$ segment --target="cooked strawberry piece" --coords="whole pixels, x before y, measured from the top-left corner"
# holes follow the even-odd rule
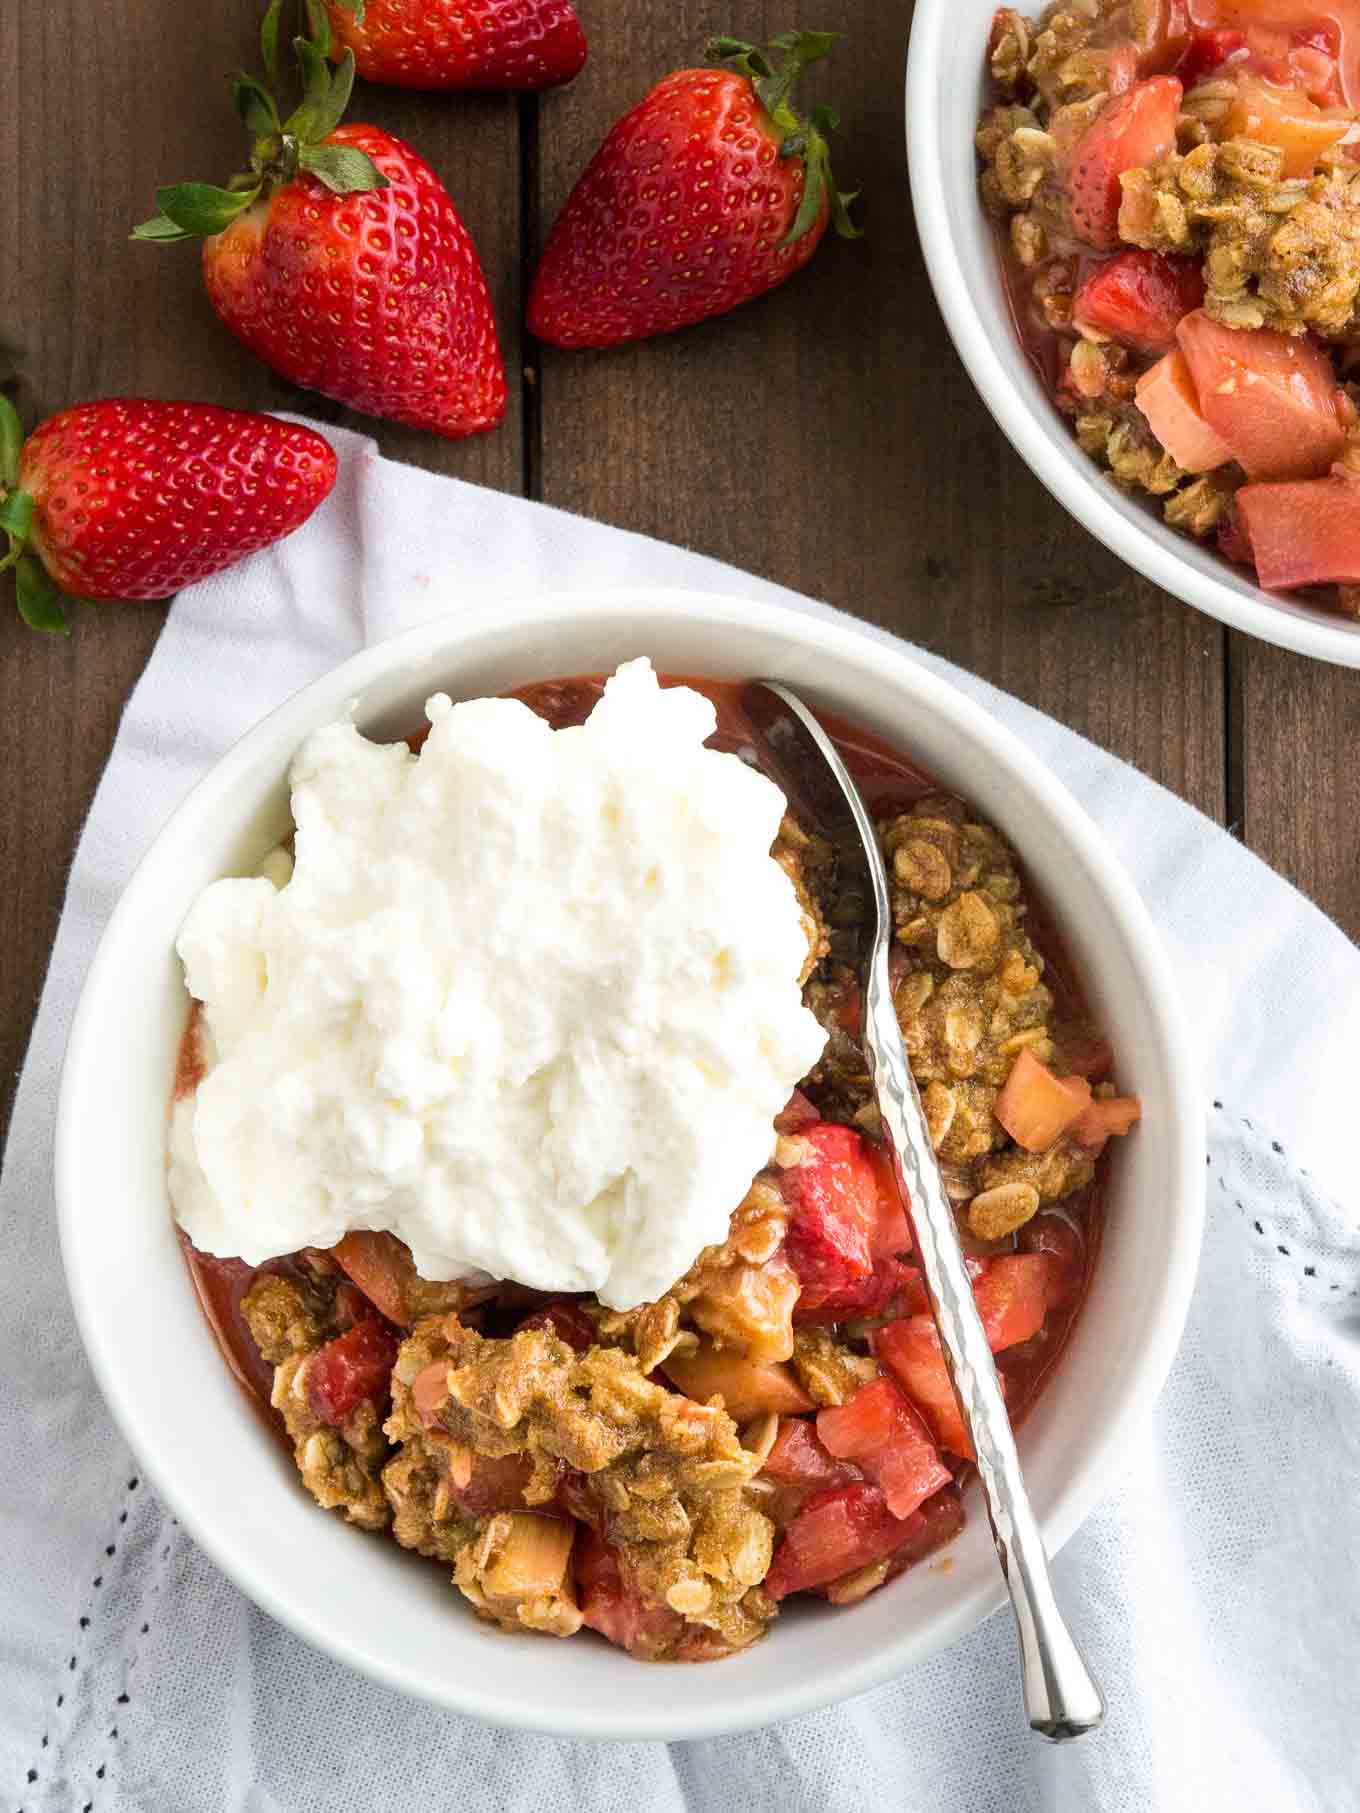
[[[874,1175],[878,1202],[877,1222],[871,1240],[871,1251],[876,1259],[890,1258],[912,1251],[913,1243],[906,1207],[900,1194],[892,1161],[886,1148],[871,1142],[866,1144],[866,1155]]]
[[[1175,128],[1182,95],[1182,84],[1171,76],[1156,76],[1138,83],[1121,96],[1112,98],[1078,140],[1068,159],[1065,182],[1074,232],[1096,249],[1113,250],[1118,244],[1118,217],[1122,193],[1119,177],[1125,171],[1160,161],[1175,149]]]
[[[1295,479],[1324,475],[1343,449],[1344,433],[1338,409],[1339,392],[1328,355],[1308,337],[1287,335],[1267,329],[1243,330],[1226,327],[1199,309],[1180,321],[1176,335],[1188,365],[1202,414],[1252,479]]]
[[[1073,1138],[1081,1145],[1096,1151],[1102,1150],[1109,1137],[1126,1135],[1141,1117],[1141,1103],[1138,1097],[1110,1097],[1094,1101],[1073,1127]]]
[[[1077,323],[1103,332],[1127,348],[1146,354],[1162,353],[1174,345],[1176,325],[1183,317],[1204,303],[1204,281],[1199,260],[1138,249],[1123,252],[1096,267],[1077,292],[1072,312]]]
[[[1091,1098],[1090,1084],[1082,1077],[1059,1078],[1026,1047],[1019,1054],[993,1108],[995,1118],[1018,1145],[1031,1152],[1046,1152],[1079,1117]]]
[[[814,1419],[804,1417],[781,1418],[778,1434],[761,1468],[762,1473],[782,1485],[811,1487],[820,1489],[853,1482],[861,1477],[858,1469],[834,1458],[819,1439]]]
[[[1003,1254],[993,1259],[974,1285],[974,1293],[981,1319],[993,1353],[1031,1339],[1042,1328],[1049,1302],[1051,1271],[1048,1260],[1040,1254]]]
[[[827,1296],[871,1275],[873,1268],[873,1251],[879,1216],[878,1188],[862,1136],[849,1127],[820,1121],[802,1129],[796,1137],[809,1148],[803,1160],[781,1172],[781,1189],[790,1213],[786,1252],[799,1278],[808,1308],[814,1308]]]
[[[914,1269],[895,1258],[882,1258],[875,1261],[873,1270],[868,1276],[838,1290],[813,1294],[803,1293],[794,1307],[792,1320],[797,1325],[829,1325],[852,1319],[860,1320],[885,1315],[897,1300],[905,1303],[907,1294],[918,1277]]]
[[[918,1513],[905,1520],[894,1517],[880,1488],[866,1482],[831,1489],[810,1499],[786,1527],[763,1585],[768,1594],[778,1601],[794,1592],[814,1589],[890,1554],[916,1532]]]
[[[1200,473],[1212,470],[1232,460],[1232,450],[1203,417],[1190,369],[1179,347],[1174,347],[1139,378],[1135,388],[1135,401],[1161,446],[1187,472]]]
[[[1360,482],[1347,478],[1334,476],[1303,482],[1247,485],[1236,496],[1238,528],[1246,541],[1262,587],[1278,590],[1326,582],[1354,583],[1360,580]]]
[[[890,1378],[880,1377],[861,1386],[845,1404],[818,1412],[817,1433],[828,1452],[839,1459],[855,1461],[882,1490],[889,1508],[896,1517],[905,1518],[951,1479],[920,1416]]]
[[[1021,1230],[1018,1237],[1022,1251],[1043,1256],[1048,1261],[1047,1300],[1050,1308],[1066,1307],[1079,1298],[1086,1268],[1086,1242],[1080,1230],[1061,1211],[1041,1212]]]
[[[876,1357],[890,1372],[925,1419],[939,1446],[966,1459],[973,1459],[972,1446],[965,1429],[934,1321],[928,1316],[913,1316],[875,1330],[871,1343]]]
[[[567,1298],[548,1303],[522,1320],[517,1329],[548,1328],[577,1353],[584,1353],[596,1341],[595,1327],[577,1301]]]
[[[306,1391],[311,1411],[321,1422],[336,1426],[345,1423],[362,1402],[383,1403],[389,1395],[391,1371],[396,1357],[398,1342],[392,1331],[376,1317],[362,1321],[318,1350],[309,1363],[306,1372]]]
[[[647,1604],[620,1551],[584,1527],[577,1534],[574,1555],[577,1589],[584,1623],[630,1654],[649,1659],[659,1658],[672,1648],[684,1630],[684,1619],[665,1605]]]
[[[1247,38],[1241,31],[1229,29],[1196,30],[1190,41],[1184,60],[1177,70],[1177,75],[1186,91],[1228,62],[1241,59],[1247,53]]]

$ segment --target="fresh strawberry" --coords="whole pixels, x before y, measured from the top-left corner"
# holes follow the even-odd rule
[[[1160,161],[1175,149],[1175,130],[1182,94],[1182,84],[1172,76],[1157,76],[1138,83],[1122,95],[1111,99],[1081,136],[1070,154],[1065,180],[1073,229],[1079,237],[1097,249],[1112,250],[1118,245],[1118,217],[1122,193],[1119,177],[1126,171]]]
[[[1204,281],[1200,262],[1194,258],[1167,256],[1147,249],[1127,250],[1100,264],[1078,289],[1072,314],[1078,326],[1094,327],[1135,352],[1161,354],[1174,346],[1177,322],[1204,302]]]
[[[381,1403],[389,1396],[391,1370],[396,1358],[398,1343],[395,1334],[376,1317],[362,1321],[318,1350],[309,1362],[305,1376],[307,1400],[314,1415],[323,1423],[336,1426],[343,1424],[364,1401]]]
[[[790,107],[791,90],[804,69],[832,49],[836,33],[788,33],[773,42],[783,57],[777,70],[766,53],[737,39],[714,39],[707,54],[733,68],[685,69],[669,75],[616,124],[576,185],[550,236],[531,288],[527,319],[534,336],[562,347],[606,347],[678,329],[731,310],[784,282],[809,261],[830,222],[843,237],[858,234],[830,172],[827,135],[838,124],[834,112],[819,107],[804,121]]]
[[[294,43],[305,80],[303,100],[283,122],[271,89],[245,74],[234,78],[237,108],[256,137],[249,169],[225,188],[189,182],[158,190],[159,215],[135,229],[136,238],[164,242],[204,235],[203,273],[210,300],[228,327],[251,351],[293,383],[328,395],[358,410],[456,438],[495,427],[505,415],[506,381],[486,284],[471,238],[437,175],[411,147],[375,125],[338,125],[352,89],[356,60],[348,49],[333,73],[320,43],[301,37]],[[278,0],[266,20],[264,50],[271,86],[277,78]]]
[[[358,73],[367,80],[407,88],[433,90],[478,89],[536,91],[570,82],[584,65],[588,51],[585,35],[569,0],[324,0],[326,14],[337,48],[353,51]]]
[[[298,529],[331,490],[337,473],[334,450],[318,433],[269,417],[202,404],[113,398],[68,409],[42,423],[24,444],[19,418],[6,398],[0,397],[0,531],[9,537],[0,568],[15,567],[19,610],[33,628],[66,633],[63,594],[87,600],[163,598]]]

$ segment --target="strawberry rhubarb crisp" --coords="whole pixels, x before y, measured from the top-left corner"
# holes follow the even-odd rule
[[[1006,7],[996,13],[988,54],[994,98],[977,128],[983,202],[1003,230],[1005,266],[1015,317],[1027,348],[1084,450],[1126,488],[1153,498],[1170,525],[1251,569],[1267,589],[1320,588],[1318,600],[1360,615],[1360,446],[1354,381],[1360,336],[1360,25],[1353,8],[1291,0],[1056,0],[1036,19]]]
[[[472,982],[422,968],[418,985],[446,990],[434,1047],[395,1001],[394,955],[364,913],[395,937],[394,900],[423,881],[327,872],[333,815],[363,810],[357,788],[318,807],[324,750],[309,746],[294,773],[295,840],[244,893],[216,896],[180,939],[191,983],[203,986],[182,1053],[174,1118],[211,1110],[177,1137],[171,1184],[194,1284],[227,1360],[291,1446],[303,1484],[322,1506],[433,1560],[479,1616],[507,1630],[571,1636],[585,1627],[643,1660],[712,1661],[759,1640],[791,1594],[853,1604],[946,1543],[960,1530],[970,1453],[877,1123],[860,1046],[858,983],[846,960],[863,902],[844,892],[833,855],[774,801],[749,875],[734,868],[727,942],[680,980],[666,967],[647,983],[652,1042],[684,1057],[679,1107],[652,1075],[651,1116],[632,1131],[659,1150],[663,1191],[692,1246],[652,1288],[647,1255],[675,1249],[649,1232],[646,1154],[626,1154],[603,1104],[595,1142],[630,1167],[628,1188],[597,1188],[581,1214],[559,1194],[549,1230],[470,1169],[501,1116],[524,1138],[531,1107],[554,1166],[515,1172],[516,1191],[561,1191],[584,1160],[567,1137],[590,1104],[581,1092],[631,1008],[620,976],[590,999],[539,973],[542,994],[569,1007],[541,1097],[534,1072],[507,1085],[496,1068],[512,1034],[482,1016],[469,1043],[461,1017],[482,1012]],[[833,725],[877,822],[894,887],[896,1004],[1013,1414],[1025,1410],[1059,1355],[1097,1254],[1104,1147],[1138,1118],[1138,1101],[1115,1093],[1108,1050],[1003,838],[890,749]],[[736,687],[686,680],[644,699],[654,728],[672,707],[725,770],[694,767],[682,820],[700,819],[750,777],[749,805],[770,808]],[[546,844],[567,904],[579,896],[605,915],[622,866],[588,818],[579,774],[563,821],[541,799],[519,865]],[[508,768],[521,790],[548,733],[580,739],[623,696],[616,682],[554,681],[516,695],[539,721]],[[666,863],[685,863],[681,822],[628,830],[642,890],[635,908],[661,938]],[[381,754],[387,812],[407,819],[433,781],[400,744]],[[736,1021],[707,1020],[692,991],[738,986],[765,1053]],[[294,941],[301,904],[329,929],[326,886],[340,888],[344,947]],[[743,1174],[709,1221],[690,1189],[728,1190],[709,1141],[726,1148]],[[270,1096],[253,1100],[229,1069],[242,1052],[275,1068]],[[360,978],[365,1012],[386,1022],[346,1073]],[[739,1143],[745,1122],[726,1098],[767,1106],[754,1161]],[[648,800],[608,781],[604,823],[623,823]],[[485,794],[493,763],[471,738],[456,759],[480,762],[483,834],[498,822]],[[742,944],[739,917],[754,888],[769,952]],[[454,916],[447,926],[466,969],[479,962],[476,936]],[[463,1129],[457,1104],[491,1076],[477,1129]],[[246,926],[270,961],[244,965],[231,928]],[[501,915],[506,938],[536,936],[512,897]],[[377,1116],[404,1099],[422,1140]],[[220,1168],[233,1139],[245,1149],[237,1177]],[[295,1024],[320,973],[315,1020]],[[502,721],[485,713],[471,728],[489,739]],[[499,940],[512,994],[517,960]],[[355,1093],[376,1065],[378,1096]],[[630,1065],[654,1063],[628,1036]],[[269,991],[292,990],[269,1020]],[[804,1063],[792,1090],[779,1065]],[[688,1144],[672,1123],[693,1110]],[[552,759],[586,761],[577,742]]]

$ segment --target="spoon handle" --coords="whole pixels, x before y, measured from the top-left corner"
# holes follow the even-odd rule
[[[926,1284],[949,1370],[975,1450],[977,1467],[997,1550],[1018,1626],[1026,1710],[1032,1729],[1058,1742],[1101,1725],[1105,1703],[1057,1606],[1042,1538],[1023,1483],[1014,1437],[960,1247],[953,1209],[945,1193],[891,998],[886,951],[880,945],[870,965],[866,993],[866,1050],[886,1136],[904,1201],[908,1202]]]

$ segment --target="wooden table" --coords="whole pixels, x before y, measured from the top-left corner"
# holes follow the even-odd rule
[[[478,244],[492,289],[512,385],[508,419],[500,432],[459,444],[360,419],[283,384],[228,337],[204,299],[193,249],[130,245],[127,228],[150,212],[157,183],[187,177],[221,181],[239,163],[242,140],[220,77],[253,56],[258,0],[35,0],[0,8],[0,244],[0,374],[29,424],[68,403],[117,392],[305,412],[366,427],[390,455],[686,544],[837,604],[935,649],[1091,736],[1232,829],[1353,933],[1360,932],[1360,678],[1226,632],[1133,575],[1066,516],[1007,446],[958,365],[930,292],[909,220],[902,142],[902,72],[910,8],[884,0],[825,0],[805,12],[752,0],[578,0],[593,56],[574,86],[543,98],[414,95],[362,87],[352,118],[371,118],[413,141],[444,177]],[[568,189],[610,124],[668,69],[698,60],[709,33],[728,30],[760,40],[793,24],[843,29],[847,39],[813,88],[843,112],[836,162],[843,184],[863,186],[863,243],[828,243],[793,285],[722,321],[610,355],[565,355],[526,344],[519,323],[528,267]],[[10,613],[8,591],[0,609],[0,853],[0,1112],[7,1108],[53,937],[70,857],[127,695],[152,647],[163,613],[155,606],[110,606],[65,641],[32,635]]]

